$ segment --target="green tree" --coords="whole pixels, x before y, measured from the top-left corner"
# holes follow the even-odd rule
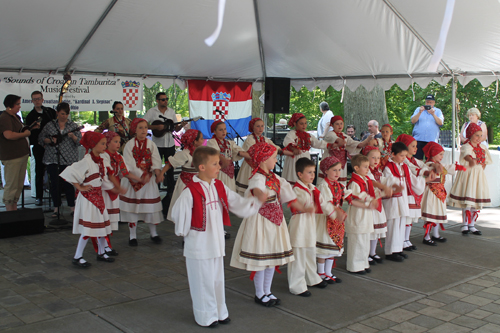
[[[160,92],[165,92],[170,100],[168,104],[170,108],[174,109],[176,113],[181,114],[183,118],[189,116],[188,89],[181,89],[177,84],[173,85],[166,89],[160,84],[162,83],[156,82],[150,89],[144,85],[143,89],[143,108],[142,112],[139,112],[141,116],[145,114],[145,112],[156,105],[156,94]]]

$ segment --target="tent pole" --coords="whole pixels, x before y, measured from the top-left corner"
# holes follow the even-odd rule
[[[253,0],[254,8],[255,19],[257,32],[259,50],[261,65],[262,71],[262,75],[265,82],[266,74],[265,59],[262,41],[262,36],[261,31],[259,14],[257,0]]]
[[[458,148],[456,145],[456,83],[455,76],[453,73],[452,78],[452,164],[456,163],[455,162],[455,150],[456,146]]]

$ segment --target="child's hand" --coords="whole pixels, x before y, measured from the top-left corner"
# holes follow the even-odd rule
[[[263,203],[267,200],[268,196],[268,192],[266,190],[265,192],[257,188],[254,188],[253,191],[253,195],[262,203]]]
[[[336,143],[338,147],[344,147],[346,145],[346,141],[340,138],[339,138],[334,142]]]
[[[371,201],[369,207],[369,208],[374,210],[378,208],[378,205],[379,203],[377,199],[375,199]]]
[[[90,185],[83,185],[82,187],[82,184],[78,190],[81,192],[87,192],[91,190],[92,188],[92,186]]]
[[[293,155],[299,155],[301,152],[298,148],[294,147],[292,147],[292,151]]]
[[[437,177],[436,172],[433,170],[432,169],[429,173],[429,174],[427,178],[426,182],[433,182]]]
[[[394,185],[393,184],[392,189],[393,194],[402,192],[403,190],[403,186],[399,185]]]
[[[478,164],[476,163],[475,159],[471,159],[469,162],[469,167],[473,167]]]
[[[111,190],[113,193],[120,194],[125,194],[127,192],[126,188],[120,187],[115,187]]]
[[[165,175],[161,174],[160,175],[156,177],[156,183],[158,184],[162,182],[163,182],[164,178],[164,176]],[[145,175],[142,179],[142,181],[144,184],[149,182],[150,178],[149,174]]]
[[[385,192],[385,196],[390,197],[391,197],[393,193],[393,189],[392,188],[388,186],[384,186],[384,187],[383,191]]]
[[[307,213],[315,213],[316,210],[314,206],[306,206],[308,207],[304,207],[304,212]]]
[[[335,207],[336,217],[336,219],[343,222],[346,219],[347,215],[345,211],[341,208],[339,207]]]

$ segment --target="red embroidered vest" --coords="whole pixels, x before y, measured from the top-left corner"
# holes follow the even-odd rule
[[[192,230],[202,231],[206,231],[206,200],[204,192],[202,186],[199,182],[192,182],[186,186],[191,192],[193,199],[192,219],[191,226]],[[227,196],[222,181],[216,179],[214,184],[216,188],[219,200],[223,208],[223,224],[227,226],[231,226],[229,216]]]

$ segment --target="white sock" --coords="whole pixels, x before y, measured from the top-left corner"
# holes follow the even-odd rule
[[[472,233],[473,232],[477,231],[477,228],[475,228],[475,223],[477,219],[477,217],[474,217],[474,213],[478,211],[477,210],[473,208],[470,208],[471,214],[471,223],[469,225],[469,229]]]
[[[255,295],[260,299],[261,298],[265,295],[264,289],[264,285],[265,271],[263,270],[261,271],[257,271],[254,276]],[[262,300],[266,299],[268,297],[264,297]]]
[[[440,227],[438,223],[434,228],[433,226],[432,232],[433,236],[437,238],[439,238],[440,237],[439,230]]]
[[[98,253],[99,255],[103,255],[103,257],[108,258],[109,256],[105,253],[105,249],[107,245],[107,241],[106,241],[105,237],[99,237],[97,238],[98,248]]]
[[[76,252],[74,258],[75,259],[81,258],[83,256],[83,252],[86,245],[88,241],[88,238],[84,239],[85,236],[81,235],[79,239]],[[87,262],[83,259],[80,259],[80,263],[84,263]]]
[[[264,272],[264,292],[267,296],[268,295],[272,294],[271,289],[272,282],[275,270],[275,268],[273,267],[268,267],[270,268],[266,268]],[[275,299],[277,298],[272,296],[271,299]]]
[[[325,264],[325,273],[327,276],[332,277],[332,268],[334,263],[334,259],[326,259]]]
[[[130,235],[130,239],[136,239],[137,237],[137,223],[129,223]]]
[[[431,240],[431,235],[430,237],[431,232],[430,232],[426,234],[424,238],[426,240]]]
[[[318,262],[317,265],[317,270],[318,274],[325,274],[325,262],[322,263]]]
[[[376,249],[378,240],[370,240],[370,256],[375,256],[376,254]]]
[[[405,243],[406,247],[412,246],[412,244],[409,239],[410,238],[411,228],[412,230],[412,225],[406,225],[405,232]]]
[[[156,229],[156,226],[157,225],[149,223],[151,224],[148,224],[150,231],[151,237],[155,237],[158,236]]]

